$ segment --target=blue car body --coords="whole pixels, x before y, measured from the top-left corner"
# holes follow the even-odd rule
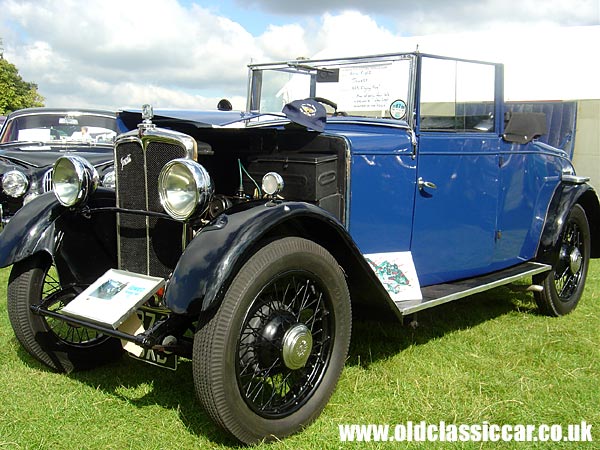
[[[544,114],[508,111],[503,101],[503,65],[413,53],[327,60],[302,60],[250,65],[247,111],[154,111],[145,105],[141,111],[121,111],[116,119],[122,131],[114,145],[115,190],[98,187],[93,169],[76,157],[59,158],[54,169],[55,195],[46,192],[23,207],[7,224],[0,241],[0,266],[14,265],[7,302],[17,337],[30,353],[53,369],[68,371],[115,357],[114,338],[136,345],[126,350],[153,364],[165,365],[178,355],[193,359],[197,396],[218,424],[246,444],[289,435],[312,421],[324,407],[342,370],[349,342],[352,313],[383,311],[402,320],[423,310],[526,277],[542,312],[557,316],[570,312],[581,299],[590,258],[600,258],[600,201],[585,177],[578,176],[566,152],[539,141],[548,131]],[[102,311],[87,311],[85,300],[97,285],[140,286],[150,279],[156,284],[143,296],[130,298],[126,308],[110,319],[102,319]],[[28,280],[54,266],[59,277],[48,297]],[[71,342],[81,328],[97,333],[93,339]],[[44,321],[59,322],[70,331],[58,336]],[[133,320],[136,311],[145,326],[121,327]],[[95,359],[101,346],[105,358]]]
[[[571,164],[562,151],[532,142],[523,145],[506,143],[496,134],[471,134],[467,136],[450,136],[440,133],[420,134],[417,158],[413,158],[410,138],[406,130],[390,128],[380,131],[377,126],[344,127],[341,123],[336,131],[351,135],[352,161],[348,229],[363,253],[394,251],[412,251],[421,285],[429,285],[478,275],[510,266],[535,257],[549,202],[559,183],[563,168],[571,170]],[[418,178],[435,181],[437,190],[419,189]],[[523,173],[528,175],[526,184]]]

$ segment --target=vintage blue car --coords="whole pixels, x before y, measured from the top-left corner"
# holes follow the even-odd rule
[[[525,278],[542,312],[556,317],[570,312],[581,300],[590,258],[600,257],[600,206],[597,194],[586,179],[577,175],[565,152],[537,140],[547,132],[544,114],[506,113],[503,98],[503,65],[415,53],[405,53],[356,58],[293,61],[249,66],[248,110],[193,113],[171,111],[153,115],[151,108],[119,114],[124,128],[138,128],[117,137],[114,148],[116,191],[99,187],[95,169],[78,156],[63,156],[53,165],[53,193],[43,194],[23,207],[4,229],[0,243],[0,267],[13,265],[8,288],[8,314],[18,340],[29,353],[55,370],[69,372],[117,359],[124,350],[143,360],[175,369],[178,357],[191,358],[196,393],[202,405],[217,424],[245,444],[285,437],[312,422],[327,404],[346,361],[353,317],[379,312],[403,321],[428,308]]]

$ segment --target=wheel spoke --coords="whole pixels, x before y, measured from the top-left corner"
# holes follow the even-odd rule
[[[290,377],[291,373],[290,371],[282,380],[276,380],[272,379],[273,384],[271,386],[271,393],[268,399],[263,403],[263,409],[267,409],[270,405],[271,406],[274,399],[281,398],[285,396],[284,388],[287,380]]]
[[[47,309],[56,312],[61,310],[75,296],[73,292],[72,286],[63,289],[54,265],[52,264],[46,273],[42,285],[41,300],[40,304]],[[84,327],[76,326],[62,320],[46,317],[45,320],[50,330],[63,342],[73,345],[79,345],[94,344],[108,337],[98,332]]]
[[[254,384],[255,388],[250,391],[247,394],[250,398],[257,387],[258,389],[257,393],[253,400],[255,400],[262,391],[268,384],[265,382],[271,378],[270,371],[278,364],[277,360],[273,365],[260,371],[255,372],[248,385],[250,389],[252,386],[252,381],[255,380],[257,384]]]
[[[310,280],[307,279],[304,288],[302,298],[300,304],[298,308],[298,313],[297,320],[299,320],[299,315],[306,307],[309,297],[309,286]]]

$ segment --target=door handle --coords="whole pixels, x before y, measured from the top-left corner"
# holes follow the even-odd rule
[[[435,183],[423,180],[422,177],[419,177],[418,180],[418,187],[421,191],[425,188],[431,189],[433,190],[437,189],[437,185]]]

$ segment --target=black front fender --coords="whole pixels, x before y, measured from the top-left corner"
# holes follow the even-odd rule
[[[55,222],[67,209],[59,204],[53,192],[44,194],[22,207],[11,219],[0,234],[0,267],[6,267],[22,260],[35,253],[43,251],[53,255],[56,243]]]
[[[221,215],[212,223],[201,230],[187,246],[174,271],[165,293],[165,304],[174,312],[180,314],[195,314],[209,309],[235,275],[248,256],[248,252],[271,229],[282,223],[301,216],[318,218],[326,226],[344,229],[338,221],[314,205],[297,202],[288,203],[253,203],[243,204]]]
[[[115,192],[109,189],[99,188],[90,197],[85,209],[69,209],[59,204],[53,193],[46,193],[27,204],[14,215],[0,234],[0,267],[5,267],[23,260],[35,254],[44,253],[54,260],[62,282],[69,283],[89,284],[109,268],[116,267],[116,221],[114,212],[94,212],[95,208],[115,206]]]
[[[600,203],[594,189],[588,184],[561,183],[556,190],[549,206],[536,257],[537,261],[548,264],[554,265],[559,258],[559,240],[563,226],[573,205],[580,204],[584,209],[590,226],[591,240],[591,258],[600,258]]]
[[[312,239],[329,249],[345,271],[361,282],[364,291],[373,286],[379,295],[375,295],[385,303],[391,300],[373,273],[343,226],[332,216],[317,206],[300,202],[288,202],[275,204],[246,204],[228,211],[198,233],[188,246],[179,261],[168,284],[165,294],[165,303],[174,313],[196,315],[219,305],[226,290],[240,268],[257,249],[268,239],[294,234]]]

